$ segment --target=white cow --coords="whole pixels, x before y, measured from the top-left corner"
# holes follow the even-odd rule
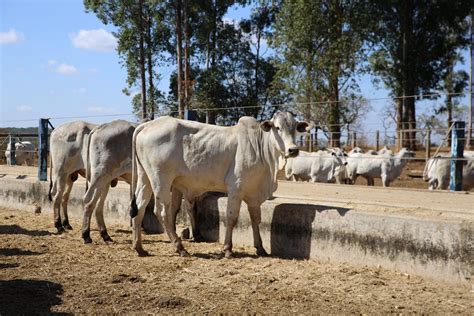
[[[25,162],[27,166],[32,166],[34,161],[35,151],[35,146],[29,141],[20,141],[15,143],[15,157],[16,165],[23,165]],[[9,142],[6,149],[5,156],[7,161],[7,165],[12,165],[11,156],[11,147]]]
[[[49,200],[52,201],[54,216],[54,224],[59,234],[66,229],[72,229],[68,221],[67,206],[69,197],[73,184],[77,179],[79,174],[85,177],[85,170],[87,154],[87,136],[96,125],[81,121],[72,121],[74,122],[65,123],[56,128],[51,134],[50,139],[50,152],[51,156],[50,173],[50,181]]]
[[[320,182],[326,183],[335,179],[337,183],[340,183],[340,174],[345,174],[344,166],[347,164],[346,159],[347,154],[345,154],[340,148],[334,148],[327,151],[309,152],[301,151],[297,157],[291,158],[288,159],[285,167],[285,175],[287,180],[292,179],[295,181],[299,180],[303,181]]]
[[[176,234],[175,221],[176,216],[175,207],[180,194],[175,194],[178,189],[187,201],[191,201],[205,192],[211,191],[228,193],[224,252],[227,257],[232,256],[232,231],[237,222],[242,200],[248,205],[253,230],[254,244],[258,255],[267,255],[263,247],[259,229],[261,218],[260,206],[277,189],[277,170],[283,168],[283,158],[298,156],[298,149],[293,141],[297,132],[305,132],[309,125],[305,122],[296,122],[291,114],[282,112],[275,114],[272,120],[259,123],[252,117],[242,117],[236,126],[228,127],[217,126],[165,117],[140,125],[135,131],[133,138],[133,178],[131,211],[133,226],[133,247],[141,256],[148,254],[143,250],[140,229],[146,205],[153,193],[155,197],[155,214],[159,213],[160,209],[168,236],[178,252],[182,255],[186,254],[180,239]]]
[[[347,165],[349,177],[354,183],[359,175],[367,179],[368,185],[374,186],[374,178],[381,178],[383,186],[387,187],[396,179],[400,176],[407,162],[407,158],[413,156],[413,152],[409,151],[405,148],[403,148],[395,155],[393,155],[390,150],[382,154],[375,155],[364,153],[366,154],[357,153],[350,155],[347,159],[348,164]]]
[[[425,166],[423,174],[423,180],[429,183],[429,190],[445,190],[449,188],[450,176],[450,170],[451,160],[445,158],[449,158],[451,154],[440,154],[429,159]],[[474,153],[472,152],[465,151],[463,156],[469,160],[463,162],[463,166],[462,189],[467,191],[474,188]]]

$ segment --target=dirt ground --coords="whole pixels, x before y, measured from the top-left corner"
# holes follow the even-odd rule
[[[336,264],[312,260],[286,260],[275,258],[259,258],[254,256],[254,250],[250,248],[236,248],[236,259],[223,259],[220,244],[184,242],[185,246],[191,255],[184,258],[174,254],[166,237],[162,235],[145,236],[145,246],[153,256],[142,258],[137,257],[130,247],[131,232],[129,226],[110,226],[109,233],[115,242],[107,244],[100,240],[97,231],[92,232],[93,243],[87,246],[82,243],[79,230],[80,222],[76,219],[70,220],[75,230],[62,235],[53,234],[51,214],[36,215],[31,212],[0,209],[0,314],[63,313],[84,314],[135,313],[281,313],[410,313],[414,312],[434,314],[458,313],[465,314],[472,313],[474,293],[469,289],[430,281],[419,277],[373,267],[356,267],[346,264]]]

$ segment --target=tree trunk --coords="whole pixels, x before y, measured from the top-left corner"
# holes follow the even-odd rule
[[[147,106],[146,95],[147,91],[146,86],[145,56],[144,45],[144,31],[143,22],[144,18],[143,13],[143,0],[139,0],[139,19],[138,23],[139,27],[139,55],[141,82],[141,95],[142,115],[142,119],[147,119]]]
[[[330,147],[340,147],[340,122],[339,99],[339,89],[338,82],[339,84],[338,75],[334,74],[330,84],[331,93],[333,102],[329,103],[330,109],[329,121],[330,141]]]
[[[183,72],[182,53],[182,33],[181,4],[181,0],[175,0],[176,22],[175,28],[176,32],[177,68],[177,75],[178,109],[178,115],[180,119],[184,118],[184,112],[183,83],[182,76]]]
[[[190,107],[191,95],[190,91],[191,89],[190,83],[191,85],[190,74],[190,32],[189,27],[188,4],[188,0],[183,0],[184,10],[183,9],[184,15],[184,26],[185,44],[184,53],[185,57],[184,66],[184,100],[185,98],[184,106],[187,111]]]
[[[150,110],[149,108],[150,113],[149,117],[152,121],[154,118],[156,109],[155,105],[154,94],[153,71],[153,59],[152,61],[153,53],[153,49],[151,33],[152,25],[152,19],[151,12],[148,12],[147,36],[147,56],[148,66],[149,92],[148,96],[149,96],[148,102],[150,103]]]
[[[259,104],[259,97],[258,99],[259,91],[259,83],[258,79],[259,65],[259,56],[260,46],[261,34],[259,29],[257,29],[257,34],[256,53],[255,72],[255,85],[254,89],[255,89],[254,97],[256,105],[257,107]],[[256,119],[258,115],[258,108],[255,108],[255,112],[254,115]]]
[[[399,148],[404,147],[403,141],[403,137],[402,135],[404,127],[403,120],[404,120],[403,111],[403,99],[399,98],[397,99],[396,100],[397,114],[396,121],[397,119],[396,125],[397,125],[396,129],[397,133],[398,145]]]

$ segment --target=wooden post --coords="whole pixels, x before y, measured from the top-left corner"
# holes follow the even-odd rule
[[[428,127],[426,130],[426,142],[425,146],[426,152],[426,160],[428,160],[430,158],[431,154],[431,129]]]
[[[10,153],[10,165],[16,165],[16,156],[15,150],[16,152],[15,141],[15,136],[10,133],[9,135]]]
[[[47,167],[49,147],[48,144],[48,119],[39,119],[38,138],[38,181],[47,181]]]
[[[400,130],[399,133],[399,151],[402,147],[403,149],[403,134],[404,136],[403,130]]]
[[[378,129],[376,132],[376,151],[379,151],[380,143],[380,134]]]
[[[318,145],[318,129],[316,126],[314,136],[314,147],[315,151],[317,151]]]
[[[463,158],[464,147],[465,127],[465,121],[456,121],[452,130],[451,158]],[[462,178],[463,160],[458,160],[452,159],[450,166],[450,191],[462,191]]]
[[[351,140],[352,144],[352,148],[355,148],[357,144],[356,139],[356,132],[354,132],[356,131],[352,132],[352,138]]]
[[[308,151],[311,152],[313,151],[312,143],[313,137],[314,136],[310,133],[308,133],[309,137]]]

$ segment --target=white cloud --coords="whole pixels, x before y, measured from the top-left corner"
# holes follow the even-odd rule
[[[88,112],[97,113],[110,114],[117,113],[117,110],[114,108],[99,106],[89,106],[87,109]]]
[[[16,110],[19,112],[30,112],[32,111],[32,107],[26,105],[23,105],[16,107]]]
[[[0,44],[10,44],[17,43],[23,40],[24,38],[23,34],[19,32],[12,28],[5,32],[0,32]]]
[[[96,68],[89,68],[89,70],[88,71],[93,74],[96,74],[100,71]]]
[[[74,33],[70,35],[70,38],[74,46],[74,47],[82,49],[103,52],[109,52],[114,50],[117,45],[117,39],[113,35],[113,34],[103,29],[93,29],[91,30],[79,30],[79,33]]]
[[[51,60],[53,59],[47,61],[47,67],[51,67],[57,64],[57,61],[55,60]]]
[[[77,73],[79,73],[78,72],[77,68],[72,65],[67,65],[69,64],[62,63],[57,67],[55,71],[58,73],[62,75],[73,75]]]

